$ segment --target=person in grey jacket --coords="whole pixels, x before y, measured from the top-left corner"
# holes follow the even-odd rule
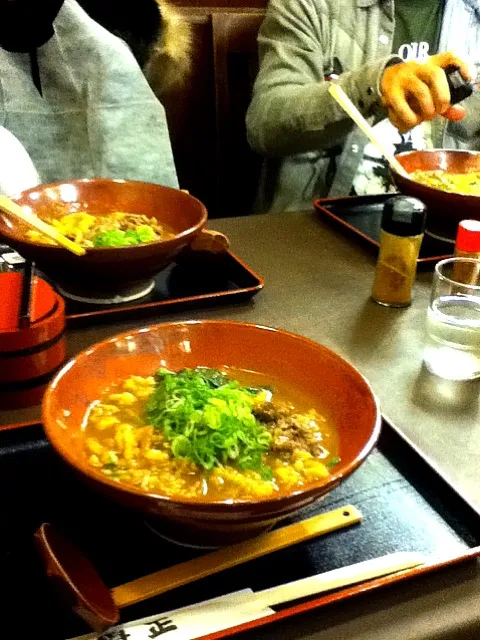
[[[389,189],[387,170],[375,151],[328,93],[329,80],[338,82],[394,152],[410,149],[431,147],[480,149],[480,100],[475,94],[461,106],[452,107],[444,69],[451,64],[458,66],[466,80],[474,75],[473,65],[480,62],[480,2],[475,0],[376,0],[271,0],[259,36],[260,67],[247,117],[247,133],[252,148],[266,157],[256,207],[257,212],[309,209],[316,197],[382,192]]]

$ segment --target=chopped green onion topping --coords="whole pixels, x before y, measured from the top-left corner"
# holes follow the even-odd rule
[[[156,375],[157,384],[146,405],[146,416],[149,423],[163,432],[171,444],[171,451],[175,457],[190,460],[206,470],[211,470],[216,466],[233,463],[242,469],[250,469],[258,471],[264,479],[273,480],[273,471],[263,464],[263,456],[270,447],[271,436],[265,426],[258,422],[252,412],[257,391],[242,386],[219,371],[203,368],[181,370],[178,374],[161,369]]]

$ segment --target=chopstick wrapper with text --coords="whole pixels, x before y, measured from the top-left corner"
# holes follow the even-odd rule
[[[222,630],[258,619],[274,613],[273,609],[267,608],[253,611],[245,604],[240,601],[235,609],[222,606],[222,601],[226,600],[230,601],[238,595],[252,593],[250,588],[191,606],[160,614],[115,627],[101,634],[91,633],[71,640],[149,640],[159,638],[167,640],[191,640]],[[201,612],[201,607],[206,604],[210,605],[205,612]],[[194,609],[195,615],[191,616]]]
[[[426,560],[423,554],[415,552],[398,552],[357,563],[260,591],[244,590],[212,600],[187,607],[156,618],[158,625],[160,620],[163,626],[162,633],[155,631],[154,625],[150,625],[154,629],[148,634],[141,628],[139,634],[127,633],[126,628],[136,630],[138,625],[120,627],[115,631],[100,635],[100,640],[140,640],[146,638],[154,638],[168,634],[168,640],[188,640],[196,638],[266,616],[274,612],[268,607],[302,598],[399,572],[423,565]],[[75,640],[92,640],[98,636],[88,635]],[[148,626],[143,620],[142,627]],[[170,626],[169,631],[164,625]]]

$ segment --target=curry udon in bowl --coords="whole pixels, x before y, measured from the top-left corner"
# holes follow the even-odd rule
[[[158,516],[160,529],[168,536],[195,543],[222,544],[252,535],[327,493],[362,462],[378,438],[380,419],[377,404],[368,383],[353,367],[327,348],[293,334],[243,323],[209,321],[165,324],[144,329],[100,343],[68,364],[50,385],[43,404],[43,419],[47,435],[59,454],[96,488],[119,502]]]
[[[400,193],[421,199],[427,208],[426,232],[439,239],[454,243],[459,222],[465,219],[480,219],[480,153],[471,151],[430,149],[423,151],[414,151],[398,154],[396,158],[409,174],[408,178],[392,171],[394,181]]]
[[[153,277],[187,250],[203,231],[207,220],[207,211],[202,203],[187,193],[158,185],[126,180],[86,179],[38,186],[22,193],[15,201],[60,230],[63,234],[87,248],[86,255],[77,256],[50,241],[6,213],[0,212],[0,236],[24,257],[35,262],[38,268],[60,286],[62,295],[85,302],[129,301],[147,294],[153,287]]]

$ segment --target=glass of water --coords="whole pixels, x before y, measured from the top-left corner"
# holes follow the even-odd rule
[[[424,351],[424,363],[431,372],[445,379],[454,380],[471,380],[480,377],[480,260],[464,258],[451,258],[439,262],[435,269],[432,293],[426,323],[427,342]]]

